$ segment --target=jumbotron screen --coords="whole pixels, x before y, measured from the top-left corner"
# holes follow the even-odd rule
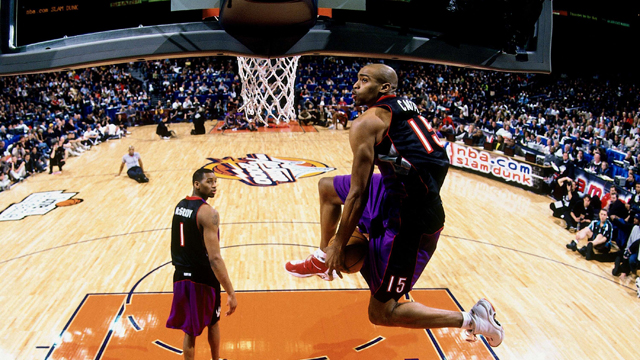
[[[171,0],[16,0],[16,45],[21,46],[64,37],[110,30],[153,25],[198,21],[202,20],[202,11],[191,11],[171,12]]]

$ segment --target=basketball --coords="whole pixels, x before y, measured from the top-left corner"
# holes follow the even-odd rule
[[[358,272],[362,267],[368,251],[368,239],[356,229],[349,240],[345,249],[345,254],[343,268],[340,272],[349,273],[349,274]],[[330,240],[329,245],[333,244],[335,237]]]

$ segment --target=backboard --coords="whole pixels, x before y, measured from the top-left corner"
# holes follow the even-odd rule
[[[0,75],[48,71],[119,62],[177,57],[234,55],[257,57],[277,57],[299,55],[340,55],[418,61],[495,70],[549,73],[551,69],[552,0],[503,1],[493,0],[438,0],[434,1],[398,0],[320,0],[318,5],[321,10],[316,25],[296,42],[275,53],[260,53],[250,48],[223,30],[217,17],[206,11],[221,5],[219,0],[94,0],[90,1],[66,0],[1,0]]]

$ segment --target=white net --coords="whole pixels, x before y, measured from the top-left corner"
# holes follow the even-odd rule
[[[261,122],[267,122],[269,117],[273,117],[276,123],[287,122],[296,118],[294,99],[294,88],[299,56],[271,59],[238,57],[238,65],[243,87],[241,93],[244,105],[238,110],[245,112],[248,118]]]

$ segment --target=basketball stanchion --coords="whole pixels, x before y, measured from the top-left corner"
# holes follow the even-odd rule
[[[238,110],[245,112],[248,119],[252,119],[256,123],[260,122],[267,124],[269,118],[273,118],[274,123],[287,122],[296,118],[294,99],[294,88],[299,56],[294,57],[276,58],[270,59],[260,58],[238,57],[238,63],[242,86],[241,95],[244,104]]]

